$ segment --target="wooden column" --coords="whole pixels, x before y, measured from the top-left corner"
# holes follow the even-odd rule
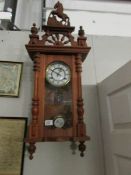
[[[85,124],[83,120],[84,110],[83,105],[82,90],[81,78],[82,66],[82,58],[81,54],[78,54],[76,57],[76,64],[77,80],[77,90],[78,88],[77,97],[77,111],[78,117],[77,132],[77,137],[79,137],[79,143],[80,141],[79,149],[81,153],[79,154],[83,157],[84,156],[84,152],[86,148],[85,143],[84,145],[85,140],[89,140],[89,138],[90,137],[86,136],[86,128]]]
[[[30,138],[32,139],[29,142],[29,146],[28,151],[29,149],[30,157],[28,158],[33,159],[33,153],[34,153],[36,149],[35,142],[34,140],[37,140],[39,131],[38,121],[39,109],[39,103],[38,92],[38,88],[39,76],[38,76],[40,68],[39,56],[38,52],[34,57],[33,62],[34,60],[34,92],[32,100],[32,122],[31,120],[32,125],[30,126],[29,137]]]

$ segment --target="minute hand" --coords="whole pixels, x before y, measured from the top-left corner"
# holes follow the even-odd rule
[[[55,71],[56,70],[50,70],[53,72],[58,76],[62,76],[61,75],[60,73]]]

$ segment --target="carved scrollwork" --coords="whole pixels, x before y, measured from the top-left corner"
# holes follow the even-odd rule
[[[45,44],[46,45],[53,45],[56,46],[54,45],[59,46],[70,46],[74,44],[74,38],[70,36],[70,37],[63,34],[53,33],[55,34],[51,33],[53,34],[48,35],[50,36],[46,35]]]

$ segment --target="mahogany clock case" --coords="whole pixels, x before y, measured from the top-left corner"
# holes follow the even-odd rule
[[[76,141],[80,142],[79,149],[83,157],[86,146],[85,148],[84,142],[90,139],[86,132],[86,127],[83,118],[84,113],[82,93],[81,75],[82,69],[82,63],[85,59],[91,48],[86,43],[87,37],[86,39],[82,25],[80,28],[77,39],[75,40],[72,34],[75,28],[75,27],[70,26],[70,20],[67,14],[63,13],[63,5],[58,1],[54,6],[54,10],[51,11],[48,18],[47,25],[43,26],[44,33],[41,38],[38,34],[38,30],[35,23],[32,25],[29,43],[25,46],[34,64],[34,90],[32,102],[32,119],[29,125],[29,130],[28,135],[26,140],[29,144],[30,159],[33,159],[33,154],[36,149],[35,143],[39,141]]]
[[[42,134],[42,138],[39,140],[70,140],[73,136],[76,137],[76,127],[77,121],[78,119],[74,116],[77,116],[77,110],[76,112],[77,102],[77,77],[75,71],[75,67],[72,65],[75,65],[74,60],[75,62],[74,56],[70,55],[42,55],[40,58],[40,62],[41,70],[39,73],[38,92],[39,103],[41,104],[39,107],[39,116],[40,120],[39,121],[39,126],[43,129]],[[46,79],[46,70],[47,66],[53,62],[58,62],[58,61],[63,63],[69,66],[71,71],[71,79],[69,83],[64,86],[60,87],[55,87],[49,84]],[[54,118],[60,115],[65,118],[66,122],[63,128],[58,128],[54,127],[54,125],[45,126],[45,121],[48,120],[54,120]]]

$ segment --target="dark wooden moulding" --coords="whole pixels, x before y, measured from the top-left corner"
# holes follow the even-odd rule
[[[29,125],[29,129],[27,137],[25,142],[29,143],[29,147],[30,159],[33,159],[33,154],[36,149],[35,143],[45,141],[72,141],[76,142],[76,141],[80,142],[79,149],[81,153],[80,155],[84,157],[84,152],[86,148],[84,142],[90,139],[90,137],[86,135],[86,127],[83,120],[84,109],[83,108],[82,88],[81,81],[82,63],[85,59],[90,50],[86,42],[87,38],[86,39],[82,25],[78,33],[78,36],[75,40],[71,33],[74,31],[75,27],[70,26],[70,21],[68,16],[63,12],[63,8],[62,4],[58,1],[54,6],[54,10],[50,13],[48,18],[47,25],[43,25],[44,34],[40,37],[38,34],[38,29],[34,23],[31,29],[31,33],[29,36],[30,39],[28,44],[25,45],[28,52],[34,64],[34,90],[32,102],[32,119]],[[49,57],[53,55],[58,56],[62,55],[63,62],[67,57],[74,60],[71,66],[74,71],[75,79],[72,78],[72,86],[74,83],[76,87],[72,89],[75,98],[72,105],[77,105],[73,108],[77,110],[75,112],[73,115],[75,123],[71,128],[76,132],[68,133],[66,136],[66,131],[64,131],[64,134],[60,136],[53,136],[54,131],[50,132],[51,137],[44,132],[43,125],[44,115],[43,106],[44,90],[43,86],[44,80],[42,80],[46,65],[45,66],[43,60],[45,57],[45,55]],[[62,129],[59,129],[58,132],[62,132]]]

